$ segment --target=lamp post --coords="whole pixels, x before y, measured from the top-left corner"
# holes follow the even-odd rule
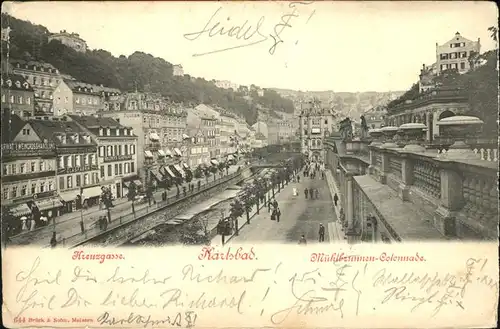
[[[222,242],[222,246],[224,246],[225,242],[225,228],[226,226],[224,221],[225,219],[225,215],[224,210],[221,210],[221,214],[222,220],[221,218],[222,227],[221,232],[222,232],[221,236]]]

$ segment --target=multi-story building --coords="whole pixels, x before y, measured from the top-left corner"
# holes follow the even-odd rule
[[[461,73],[465,73],[470,69],[470,65],[468,59],[471,55],[480,53],[480,38],[476,41],[472,41],[461,36],[459,32],[456,32],[455,36],[447,42],[441,45],[436,44],[436,66],[438,75],[444,70],[454,69]]]
[[[91,137],[97,142],[98,151],[97,162],[100,171],[99,178],[101,186],[107,186],[111,191],[113,196],[117,198],[126,197],[128,192],[126,185],[132,180],[138,180],[137,169],[137,136],[134,135],[131,127],[127,127],[122,125],[115,120],[111,118],[96,116],[81,116],[71,115],[71,119],[91,133]]]
[[[385,121],[385,117],[387,113],[386,108],[382,106],[377,106],[365,112],[364,115],[367,125],[369,129],[379,128],[383,125]]]
[[[188,164],[191,168],[195,168],[201,165],[206,165],[210,164],[211,158],[208,141],[206,137],[203,132],[203,130],[200,126],[200,128],[188,128],[188,133],[191,137],[190,138],[190,144],[188,150],[189,154],[187,160]]]
[[[35,226],[46,224],[48,222],[40,220],[42,216],[50,218],[57,216],[62,204],[57,195],[56,182],[56,150],[53,142],[39,136],[29,122],[20,122],[13,128],[14,136],[11,142],[2,142],[2,204],[9,206],[14,217],[20,218],[24,216],[26,220],[35,219]]]
[[[62,79],[58,70],[49,63],[12,59],[10,62],[10,72],[23,76],[32,87],[34,91],[34,116],[41,117],[51,116],[54,115],[53,102],[53,93],[55,89],[59,84]]]
[[[331,109],[322,108],[319,103],[314,105],[307,109],[303,109],[299,117],[301,146],[301,152],[308,156],[310,160],[325,162],[324,138],[329,136],[331,131],[333,131],[334,114]]]
[[[278,143],[286,143],[290,142],[294,139],[295,135],[294,126],[292,121],[286,120],[281,120],[276,122],[277,132],[277,139]]]
[[[11,114],[14,114],[22,118],[28,118],[33,116],[34,112],[34,91],[30,85],[22,76],[15,74],[7,74],[1,78],[1,83],[2,111],[10,111]]]
[[[119,111],[103,111],[99,113],[104,117],[113,118],[121,124],[127,127],[131,127],[137,137],[137,163],[138,173],[144,182],[150,182],[154,185],[163,178],[160,168],[167,165],[175,165],[182,168],[188,154],[187,149],[189,142],[189,137],[186,133],[186,111],[176,106],[167,104],[158,95],[134,92],[122,95],[122,103]]]
[[[268,126],[265,122],[261,121],[257,121],[252,127],[255,129],[256,133],[259,133],[265,136],[267,141],[268,135]]]
[[[65,31],[67,30],[63,30],[58,33],[53,34],[48,37],[48,41],[57,40],[61,42],[63,44],[77,51],[85,53],[87,49],[87,46],[86,41],[81,38],[78,33],[69,33]]]
[[[240,85],[227,80],[217,80],[216,82],[215,80],[215,85],[220,88],[225,89],[229,89],[238,90],[239,86]]]
[[[72,212],[80,208],[85,205],[90,206],[98,204],[100,199],[101,191],[99,176],[99,168],[97,162],[97,142],[92,138],[91,133],[74,122],[68,117],[54,118],[47,120],[31,120],[27,122],[26,127],[32,129],[40,140],[53,142],[55,145],[57,161],[56,172],[57,191],[63,203],[62,213]]]
[[[173,76],[182,76],[184,75],[184,71],[182,65],[178,64],[179,65],[173,65]]]
[[[267,138],[261,133],[257,132],[255,135],[255,141],[253,145],[252,144],[252,148],[258,149],[259,148],[265,147],[268,145],[267,142]]]
[[[54,101],[53,105],[54,109],[54,115],[59,116],[70,114],[90,115],[95,114],[104,107],[103,103],[101,87],[80,82],[72,80],[61,80],[60,82],[54,91]]]
[[[219,112],[204,104],[200,104],[193,109],[188,109],[187,120],[187,127],[191,129],[201,128],[202,133],[205,138],[205,140],[208,145],[211,159],[215,159],[220,158],[221,154],[219,149],[220,143],[220,125],[219,127],[220,116]]]
[[[236,116],[230,113],[220,114],[219,120],[220,134],[220,145],[219,147],[222,158],[226,155],[232,154],[236,152],[236,146],[234,142],[235,132],[237,124]]]

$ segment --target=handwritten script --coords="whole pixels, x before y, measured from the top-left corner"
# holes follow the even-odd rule
[[[268,41],[272,44],[268,49],[269,54],[274,55],[278,46],[284,42],[283,35],[286,30],[292,28],[292,24],[295,20],[299,20],[301,16],[300,9],[313,3],[312,1],[295,1],[288,4],[288,10],[281,14],[279,21],[271,23],[272,27],[269,32],[265,26],[266,16],[261,16],[257,19],[253,21],[248,19],[240,21],[235,21],[229,16],[223,14],[223,7],[219,7],[208,19],[201,30],[194,32],[184,33],[184,38],[190,41],[200,40],[203,38],[222,38],[229,39],[235,44],[228,47],[219,48],[193,54],[193,56],[201,56],[223,52],[257,45]],[[309,16],[306,22],[312,17],[315,11],[312,11]]]
[[[312,327],[334,321],[340,323],[354,319],[362,319],[373,314],[391,314],[396,311],[411,319],[424,319],[449,318],[450,314],[467,317],[477,309],[478,299],[488,306],[498,293],[498,277],[492,269],[496,266],[495,260],[480,255],[463,259],[451,267],[429,267],[429,261],[405,264],[364,262],[333,262],[322,264],[308,262],[308,256],[299,254],[279,261],[254,261],[233,263],[198,260],[199,249],[180,258],[191,260],[187,262],[173,261],[175,256],[163,257],[149,250],[155,257],[138,265],[127,263],[70,262],[62,267],[58,256],[47,253],[30,259],[27,253],[15,263],[15,270],[4,273],[6,316],[14,323],[27,325],[65,323],[121,327],[165,327],[228,326],[246,323],[250,326],[290,326],[302,320]],[[132,255],[127,254],[126,260],[135,259]]]

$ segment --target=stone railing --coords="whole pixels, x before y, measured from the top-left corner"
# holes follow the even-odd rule
[[[418,123],[405,124],[400,127],[388,127],[383,135],[379,129],[372,131],[372,143],[367,147],[369,151],[369,175],[353,171],[353,162],[364,162],[354,157],[341,155],[333,156],[332,151],[328,148],[327,159],[335,159],[334,166],[328,165],[339,184],[342,204],[346,209],[347,218],[351,219],[351,241],[371,239],[361,237],[366,230],[366,213],[375,216],[380,225],[371,229],[371,236],[377,241],[405,241],[419,238],[424,235],[432,239],[465,239],[484,240],[497,239],[498,207],[498,172],[497,163],[490,161],[465,143],[465,137],[474,137],[476,129],[482,122],[478,118],[458,116],[444,119],[439,122],[444,133],[449,133],[451,141],[448,152],[439,153],[424,146],[425,125]],[[409,214],[406,219],[400,215],[406,211]],[[394,143],[397,134],[399,143]]]

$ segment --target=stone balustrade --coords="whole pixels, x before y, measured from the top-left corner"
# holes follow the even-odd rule
[[[425,126],[419,123],[404,124],[396,130],[392,127],[383,134],[376,130],[370,133],[372,139],[369,144],[365,141],[347,141],[344,154],[333,153],[332,144],[342,142],[332,137],[327,143],[327,163],[338,183],[341,195],[340,199],[345,210],[348,225],[346,233],[349,241],[392,241],[458,239],[488,240],[497,238],[498,208],[497,169],[498,152],[473,150],[464,142],[465,138],[474,134],[481,122],[477,118],[461,116],[443,119],[442,132],[447,132],[454,142],[446,153],[424,148],[423,141]],[[366,217],[376,218],[376,223],[367,228]],[[395,147],[393,140],[399,130],[398,139],[405,142]]]

